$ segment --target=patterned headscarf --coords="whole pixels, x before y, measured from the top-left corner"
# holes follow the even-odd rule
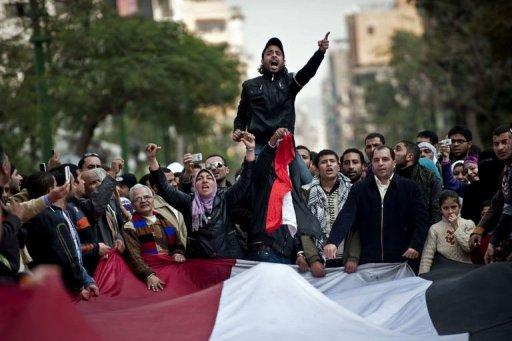
[[[203,224],[207,223],[206,213],[211,213],[215,196],[217,192],[217,185],[214,174],[210,170],[202,169],[194,177],[192,185],[192,189],[194,194],[194,198],[192,204],[192,230],[197,231]],[[204,172],[206,172],[212,176],[213,180],[213,190],[211,194],[207,196],[200,196],[196,188],[196,182],[199,175]]]

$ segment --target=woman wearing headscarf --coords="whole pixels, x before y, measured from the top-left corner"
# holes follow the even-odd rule
[[[245,246],[241,235],[231,220],[232,210],[235,203],[241,200],[250,187],[250,181],[255,157],[254,150],[255,144],[254,135],[244,132],[241,142],[246,146],[245,164],[240,178],[234,185],[223,191],[218,191],[216,181],[212,172],[207,169],[200,169],[193,178],[192,194],[186,194],[168,185],[165,176],[159,166],[156,156],[159,147],[154,144],[147,144],[146,151],[152,181],[156,186],[159,195],[163,197],[169,204],[179,210],[184,216],[188,231],[187,246],[187,255],[191,258],[243,258]]]

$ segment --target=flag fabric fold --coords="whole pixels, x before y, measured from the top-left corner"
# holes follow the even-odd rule
[[[499,283],[510,282],[512,275],[512,264],[498,264],[473,270],[455,279],[442,280],[435,283],[415,276],[406,264],[361,264],[356,274],[347,274],[339,268],[327,270],[326,278],[315,278],[308,274],[300,274],[294,266],[238,260],[189,260],[184,263],[174,263],[169,256],[145,256],[145,260],[165,284],[164,291],[150,292],[143,281],[135,277],[121,256],[111,252],[108,258],[101,261],[94,276],[100,289],[100,296],[87,301],[74,302],[65,291],[58,275],[54,272],[44,280],[42,284],[29,289],[0,285],[0,338],[8,340],[52,340],[56,339],[77,340],[87,339],[110,340],[116,339],[135,340],[156,338],[170,340],[257,340],[277,338],[288,340],[467,340],[469,329],[473,335],[494,331],[493,340],[506,340],[510,334],[512,311],[503,308],[499,312],[499,326],[492,326],[492,295],[500,307],[506,307],[510,302],[512,295],[510,286],[500,284],[501,291],[493,290],[485,294],[489,301],[484,311],[468,311],[473,293],[469,287],[479,288],[489,280],[498,275]],[[448,335],[440,336],[438,326],[448,327],[451,318],[454,323]],[[477,325],[480,330],[472,329],[471,319],[481,318]],[[442,313],[442,304],[448,305],[449,316]],[[461,292],[464,297],[457,297],[456,292]]]
[[[270,194],[266,218],[266,230],[269,234],[275,231],[282,225],[287,225],[292,236],[296,235],[297,229],[297,223],[291,194],[292,188],[292,183],[289,172],[289,166],[295,157],[295,152],[293,138],[293,134],[286,134],[282,140],[278,144],[274,161],[275,177]]]

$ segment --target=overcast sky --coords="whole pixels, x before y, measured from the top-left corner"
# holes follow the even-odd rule
[[[227,0],[228,4],[239,6],[245,16],[245,23],[244,30],[246,50],[250,56],[250,63],[248,69],[249,77],[258,77],[257,68],[260,63],[262,49],[269,38],[275,36],[281,39],[284,49],[287,66],[290,72],[296,72],[305,64],[317,48],[317,41],[324,37],[326,32],[330,31],[330,41],[346,37],[345,15],[355,11],[359,8],[368,8],[372,6],[379,6],[392,4],[393,0],[278,0]],[[324,59],[317,74],[297,97],[297,103],[311,102],[311,98],[320,99],[321,83],[328,70],[327,64]]]

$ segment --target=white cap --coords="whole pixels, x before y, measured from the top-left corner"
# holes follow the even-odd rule
[[[173,173],[182,172],[183,172],[184,168],[185,167],[178,162],[173,162],[166,167],[166,168],[170,169]]]

